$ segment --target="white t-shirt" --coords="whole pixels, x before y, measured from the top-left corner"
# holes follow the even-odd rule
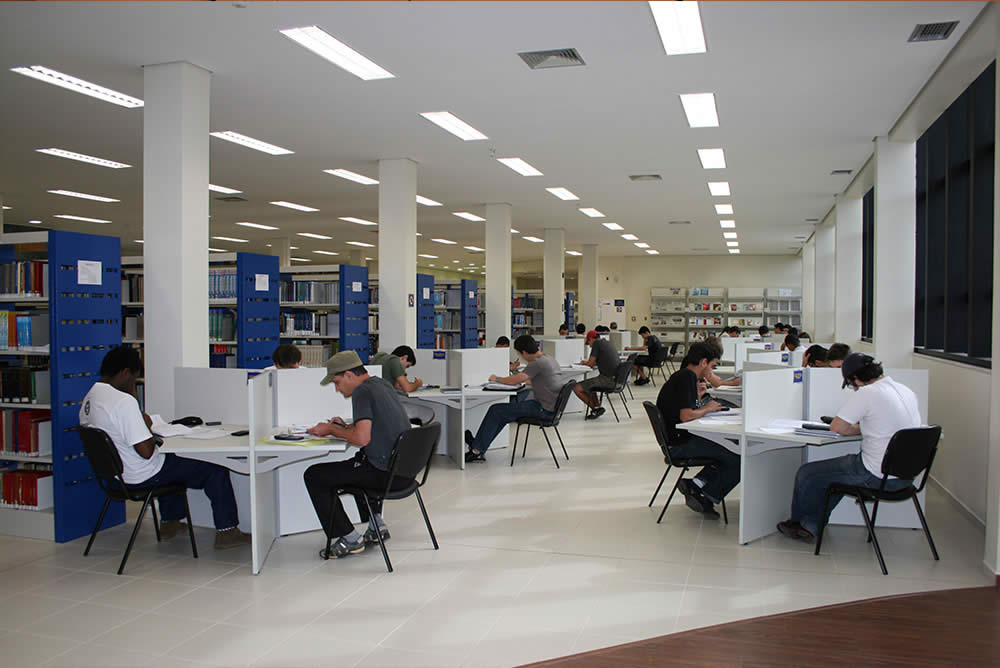
[[[127,393],[119,391],[107,383],[96,382],[84,398],[79,414],[79,420],[82,425],[98,428],[107,433],[117,448],[123,464],[123,478],[126,483],[131,484],[141,483],[158,473],[164,464],[164,456],[156,447],[151,458],[145,459],[134,449],[135,445],[153,437],[147,427],[135,397]]]
[[[851,424],[860,424],[862,439],[861,453],[863,462],[867,470],[874,476],[882,477],[882,463],[890,438],[901,429],[915,427],[922,425],[917,396],[908,388],[886,376],[871,384],[860,387],[840,410],[837,417]]]

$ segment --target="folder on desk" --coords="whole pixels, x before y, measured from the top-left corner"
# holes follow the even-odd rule
[[[483,386],[483,390],[489,391],[512,392],[518,391],[524,388],[526,384],[522,383],[515,385],[508,385],[501,383],[488,383]]]

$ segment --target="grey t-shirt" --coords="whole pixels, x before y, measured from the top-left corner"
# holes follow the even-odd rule
[[[552,358],[543,354],[525,367],[524,372],[530,378],[535,398],[541,403],[542,407],[549,411],[554,411],[559,391],[561,387],[557,375],[560,370],[559,364]]]
[[[600,374],[611,378],[615,377],[619,363],[619,358],[618,353],[614,346],[609,340],[603,339],[597,339],[591,348],[590,357],[596,358],[597,366]]]
[[[364,449],[368,460],[378,469],[388,471],[389,462],[397,437],[403,432],[410,429],[409,419],[396,391],[391,384],[381,378],[370,377],[355,389],[351,396],[354,422],[366,419],[372,421],[370,442]]]

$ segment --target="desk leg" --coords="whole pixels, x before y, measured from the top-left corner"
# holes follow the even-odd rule
[[[460,419],[451,421],[458,424],[458,433],[456,438],[452,439],[452,447],[458,448],[453,457],[461,470],[465,470],[465,462],[464,455],[465,449],[466,413],[466,399],[464,391],[461,396],[460,415]]]
[[[277,535],[277,500],[274,470],[265,472],[252,472],[250,478],[251,502],[252,549],[252,574],[259,574]]]
[[[742,493],[740,507],[739,542],[745,544],[775,532],[777,523],[789,518],[795,475],[802,460],[801,449],[797,447],[774,449],[753,454],[754,446],[760,443],[744,436],[741,440],[741,477]]]

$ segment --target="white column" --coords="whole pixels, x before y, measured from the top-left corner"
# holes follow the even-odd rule
[[[357,250],[351,250],[348,252],[346,264],[354,266],[365,266],[366,262],[365,259],[364,251],[359,249]]]
[[[379,273],[379,325],[380,349],[390,351],[398,345],[416,346],[416,309],[408,301],[416,296],[417,215],[416,211],[417,167],[415,161],[404,159],[379,160],[379,238],[378,251]]]
[[[144,67],[143,154],[143,219],[144,287],[146,408],[149,413],[174,414],[174,371],[176,367],[207,367],[209,362],[208,264],[209,226],[208,220],[210,72],[189,63],[175,62]]]
[[[544,305],[544,336],[557,336],[559,327],[564,318],[562,309],[565,298],[565,230],[561,228],[545,228],[544,233],[543,291]]]
[[[577,321],[585,324],[589,328],[593,328],[597,323],[598,319],[599,261],[599,252],[597,244],[584,244],[581,259],[578,281],[579,288],[578,299],[578,310]]]
[[[831,341],[834,335],[835,315],[835,229],[833,223],[829,221],[817,227],[815,235],[815,269],[814,330],[808,330],[813,336],[814,341]]]
[[[895,142],[881,136],[876,138],[874,163],[875,174],[874,315],[874,350],[876,358],[887,367],[908,368],[912,366],[914,335],[915,287],[915,167],[915,142]]]
[[[290,238],[285,237],[269,239],[267,243],[271,246],[269,254],[279,257],[279,266],[282,267],[290,266]]]
[[[501,336],[511,336],[511,238],[512,208],[510,204],[502,203],[486,204],[485,243],[486,290],[485,294],[486,320],[486,342],[489,346]]]
[[[4,233],[4,218],[5,216],[3,206],[5,202],[4,194],[0,193],[0,234]]]
[[[802,254],[802,329],[812,334],[815,330],[816,293],[815,289],[816,277],[816,240],[815,235],[803,245]]]
[[[1000,579],[1000,417],[1000,377],[1000,373],[991,373],[990,412],[987,489],[986,524],[986,536],[984,554],[984,564]],[[991,355],[993,360],[1000,360],[1000,197],[994,196],[993,300],[992,338]],[[1000,152],[995,152],[994,167],[994,193],[1000,193]],[[998,77],[996,92],[996,110],[1000,114],[1000,71]],[[1000,123],[996,123],[996,137],[1000,140]],[[1000,15],[998,15],[996,28],[1000,29]],[[1000,44],[995,55],[1000,59]]]
[[[835,236],[835,327],[834,340],[855,348],[860,340],[861,332],[862,270],[862,199],[839,196],[835,208],[836,227]]]

